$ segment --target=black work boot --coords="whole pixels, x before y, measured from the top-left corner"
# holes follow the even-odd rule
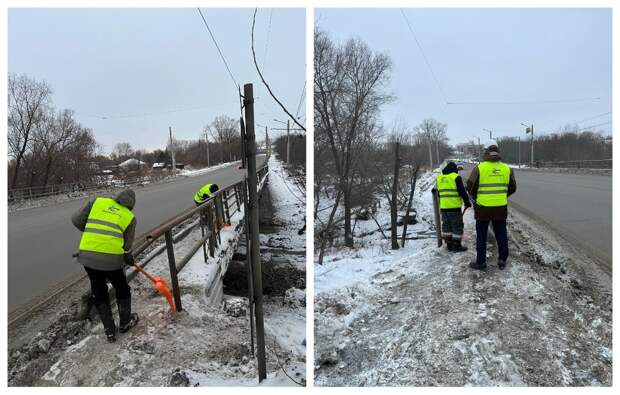
[[[486,263],[480,264],[478,264],[477,260],[474,260],[469,263],[469,267],[476,270],[485,270],[486,268]]]
[[[500,259],[498,259],[498,266],[500,270],[504,270],[506,266],[506,260]]]
[[[109,303],[105,303],[96,306],[100,319],[101,319],[108,342],[112,343],[116,341],[116,328],[110,305]]]
[[[446,244],[447,250],[449,251],[453,251],[454,249],[453,243],[452,241],[448,239],[444,239],[444,241]]]
[[[468,248],[464,246],[462,246],[462,243],[460,239],[458,240],[453,241],[453,251],[456,252],[464,252],[468,250]]]
[[[131,312],[131,298],[126,299],[117,299],[117,303],[119,314],[119,332],[124,333],[132,328],[138,324],[139,318],[137,314]]]

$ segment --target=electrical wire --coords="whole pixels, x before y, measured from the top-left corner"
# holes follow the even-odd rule
[[[303,126],[297,120],[288,110],[282,103],[275,95],[266,81],[257,63],[255,50],[254,43],[254,33],[256,21],[256,15],[259,8],[255,8],[253,16],[251,34],[251,48],[255,67],[263,84],[264,84],[272,98],[276,101],[281,108],[292,120],[296,124],[305,131],[307,129]]]
[[[264,69],[267,58],[269,44],[270,40],[270,36],[272,20],[273,9],[270,9],[269,19],[268,26],[267,37],[265,45],[263,60],[261,66]]]
[[[508,104],[543,104],[564,103],[568,103],[589,101],[593,101],[600,100],[600,97],[595,97],[593,98],[564,99],[544,100],[534,100],[512,101],[465,101],[451,102],[447,102],[448,105],[487,104],[497,104],[501,105]]]
[[[297,109],[295,116],[298,117],[299,117],[299,113],[301,109],[303,101],[305,97],[306,85],[306,81],[304,81],[304,85],[302,91]]]
[[[230,77],[234,84],[236,89],[238,90],[240,86],[237,82],[231,71],[229,66],[223,54],[217,41],[214,36],[214,35],[209,26],[200,8],[197,8],[198,11],[211,37],[226,68]]]
[[[180,112],[193,111],[202,109],[209,108],[208,106],[202,106],[198,107],[193,107],[180,109],[163,111],[159,112],[142,113],[136,114],[129,114],[108,116],[104,115],[94,115],[84,114],[84,116],[101,119],[102,120],[130,118],[145,117],[149,116],[166,114]]]
[[[407,17],[402,8],[401,7],[400,11],[408,27],[410,32],[414,39],[419,49],[426,64],[429,69],[436,84],[443,98],[444,103],[448,103],[447,96],[440,83],[430,63],[427,58],[423,49],[409,21]]]

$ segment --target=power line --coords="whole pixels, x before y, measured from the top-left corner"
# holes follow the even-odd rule
[[[303,100],[305,96],[306,86],[306,81],[304,81],[304,85],[302,91],[297,109],[295,116],[298,117],[300,112]]]
[[[578,130],[568,130],[568,132],[578,133],[579,132],[589,129],[595,128],[600,126],[609,125],[612,121],[609,121],[605,122],[597,123],[596,125],[592,125],[577,129]],[[547,133],[552,133],[558,129],[550,129],[543,132],[538,132],[542,134]]]
[[[203,21],[205,26],[210,34],[211,38],[214,43],[223,62],[231,78],[231,79],[235,85],[236,90],[238,90],[240,86],[237,82],[233,75],[227,62],[219,46],[217,41],[214,36],[200,8],[197,8],[198,11]]]
[[[430,63],[427,58],[423,49],[409,21],[402,8],[401,7],[400,11],[407,24],[408,28],[414,39],[421,53],[426,64],[429,69],[436,84],[438,88],[441,93],[445,103],[448,103],[447,97]]]
[[[264,54],[262,63],[261,67],[264,69],[267,58],[268,48],[270,39],[270,35],[272,20],[273,9],[270,9],[269,20],[268,25],[267,38],[266,40]]]
[[[102,115],[94,115],[84,114],[84,116],[101,119],[102,120],[114,119],[131,118],[143,117],[156,115],[160,115],[179,112],[193,111],[202,109],[209,108],[208,106],[202,106],[198,107],[194,107],[179,109],[156,112],[144,113],[132,114],[114,115],[110,116]]]
[[[251,47],[253,58],[254,64],[258,74],[269,93],[282,109],[293,121],[296,124],[305,131],[307,129],[302,125],[297,121],[297,120],[287,109],[275,95],[272,91],[269,85],[265,80],[256,60],[256,56],[254,44],[254,32],[255,28],[256,16],[258,9],[256,7],[253,16],[251,35]]]
[[[583,122],[586,121],[594,119],[605,116],[611,114],[611,112],[608,112],[600,114],[594,116],[583,119],[579,121],[573,122],[574,123],[578,124]]]
[[[479,104],[497,104],[501,105],[508,104],[540,104],[563,103],[568,103],[589,101],[593,101],[600,100],[600,97],[595,97],[591,98],[564,99],[540,100],[534,100],[512,101],[465,101],[451,102],[447,102],[448,105]]]

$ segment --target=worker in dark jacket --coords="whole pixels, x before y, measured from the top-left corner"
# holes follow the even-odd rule
[[[129,189],[121,192],[114,198],[99,197],[88,202],[86,206],[72,215],[72,222],[82,233],[79,247],[78,260],[84,267],[90,280],[94,303],[102,322],[106,336],[109,342],[114,342],[116,338],[116,328],[110,305],[107,280],[114,286],[119,315],[119,330],[122,334],[138,324],[138,315],[131,312],[131,292],[125,276],[124,265],[133,265],[134,260],[130,251],[134,240],[136,224],[135,216],[131,211],[134,207],[136,198],[133,190]]]
[[[466,207],[472,207],[461,177],[458,175],[458,166],[453,162],[448,162],[441,174],[436,177],[436,185],[435,189],[438,193],[442,222],[441,226],[442,230],[442,237],[445,241],[448,250],[455,252],[462,252],[468,249],[462,245],[463,229],[463,218],[461,209],[463,205]]]
[[[496,145],[491,145],[485,149],[482,162],[473,169],[467,182],[467,190],[474,200],[474,205],[476,224],[476,236],[477,259],[469,264],[471,268],[481,270],[486,269],[486,245],[488,226],[491,221],[498,247],[498,266],[502,271],[506,266],[506,262],[509,255],[507,229],[506,225],[508,196],[512,195],[516,190],[516,183],[513,171],[509,166],[501,162],[500,152]]]

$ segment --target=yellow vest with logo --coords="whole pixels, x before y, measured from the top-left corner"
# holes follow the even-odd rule
[[[440,209],[447,209],[460,208],[463,203],[462,199],[458,193],[455,179],[459,176],[458,173],[451,173],[445,175],[441,174],[436,177],[437,190],[439,195]]]
[[[118,255],[124,253],[124,232],[134,218],[134,214],[127,208],[121,205],[111,198],[98,197],[94,202],[91,208],[83,234],[80,243],[79,250]]]
[[[486,161],[478,164],[479,174],[479,182],[477,194],[477,204],[481,206],[492,207],[506,206],[508,201],[507,196],[510,174],[510,170],[509,166],[500,162],[494,162]]]
[[[205,185],[199,189],[195,195],[194,200],[197,203],[202,203],[202,202],[207,199],[204,199],[202,197],[205,193],[209,199],[212,195],[210,191],[210,188],[212,184],[207,184]]]

